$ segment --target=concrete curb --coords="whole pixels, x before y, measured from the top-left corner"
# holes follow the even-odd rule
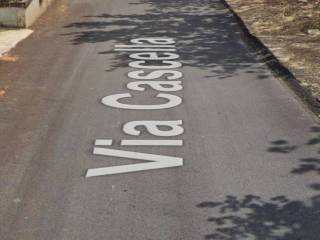
[[[23,5],[4,6],[0,7],[0,26],[6,27],[25,28],[26,28],[32,25],[36,20],[39,17],[46,11],[49,6],[54,0],[32,0],[27,4]]]
[[[285,65],[281,63],[281,60],[277,58],[273,51],[269,48],[267,43],[254,34],[254,32],[250,28],[243,20],[226,0],[221,0],[224,4],[231,12],[236,19],[240,26],[245,37],[245,41],[259,53],[259,55],[263,56],[262,62],[263,62],[274,72],[277,77],[281,78],[310,109],[313,112],[320,118],[320,104],[313,96],[310,90],[302,87],[300,84],[300,82],[294,75]]]

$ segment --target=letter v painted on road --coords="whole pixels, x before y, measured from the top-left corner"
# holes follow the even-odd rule
[[[129,151],[118,150],[107,148],[95,147],[93,153],[93,154],[98,155],[116,157],[140,160],[151,161],[148,163],[140,163],[136,164],[124,165],[110,167],[100,168],[88,169],[86,177],[93,177],[111,175],[117,174],[134,172],[151,170],[158,169],[176,167],[183,166],[183,158],[161,155],[152,154]],[[106,145],[110,145],[111,141],[105,141]],[[99,140],[100,146],[103,145],[101,140]]]

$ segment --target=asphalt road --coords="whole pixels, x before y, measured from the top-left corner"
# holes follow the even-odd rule
[[[272,73],[259,59],[258,55],[245,44],[239,27],[230,13],[220,1],[144,0],[57,0],[49,12],[34,25],[35,33],[11,52],[14,61],[0,63],[0,86],[7,89],[5,95],[1,97],[0,120],[0,235],[1,240],[178,240],[218,239],[225,240],[255,239],[260,240],[318,240],[320,235],[319,175],[320,171],[319,145],[320,141],[320,128],[315,118],[281,80],[275,78]],[[116,44],[129,45],[131,39],[156,37],[174,39],[176,52],[183,66],[175,69],[183,73],[182,90],[170,93],[182,99],[182,103],[172,108],[155,110],[133,110],[114,108],[102,104],[101,99],[115,94],[130,93],[135,97],[120,101],[129,104],[163,104],[166,100],[154,98],[158,92],[147,86],[145,91],[129,91],[125,85],[136,80],[127,78],[127,73],[135,69],[127,65],[133,61],[125,51],[114,51]],[[136,159],[101,156],[92,153],[96,139],[114,139],[114,144],[109,148],[127,151],[170,156],[183,159],[184,166],[86,178],[87,170],[127,164],[146,163]],[[123,127],[125,123],[144,120],[162,121],[183,120],[184,134],[177,136],[155,137],[140,126],[141,136],[132,136],[124,133]],[[183,140],[183,146],[118,146],[123,139]],[[164,133],[169,128],[160,128]]]

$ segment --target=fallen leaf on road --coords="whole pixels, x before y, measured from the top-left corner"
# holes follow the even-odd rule
[[[0,61],[11,62],[15,62],[17,61],[19,57],[17,56],[6,54],[5,55],[1,55],[0,57]]]
[[[3,97],[5,95],[6,91],[4,90],[0,90],[0,97]]]
[[[0,89],[0,97],[4,97],[6,93],[6,90],[10,87],[6,86],[4,88]]]

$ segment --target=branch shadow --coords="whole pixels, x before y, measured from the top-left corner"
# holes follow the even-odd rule
[[[308,140],[304,143],[297,145],[290,144],[287,140],[281,139],[274,141],[271,142],[271,146],[267,149],[267,151],[272,153],[287,154],[291,153],[298,150],[298,149],[312,147],[312,146],[316,146],[320,144],[320,129],[318,126],[314,126],[310,128],[310,132],[316,135]],[[320,174],[320,158],[316,157],[306,157],[308,158],[303,158],[299,159],[300,164],[296,167],[291,170],[292,175],[293,174],[305,174],[313,172],[319,174]],[[320,148],[319,149],[317,153],[318,154],[319,154]]]
[[[204,239],[225,240],[254,239],[259,240],[318,240],[320,235],[320,196],[312,197],[310,204],[300,201],[290,200],[285,196],[278,196],[264,201],[260,196],[252,195],[247,195],[242,198],[234,196],[227,196],[224,201],[216,202],[202,202],[196,206],[203,209],[209,209],[215,212],[215,216],[206,220],[214,225],[214,233],[206,235]]]
[[[202,202],[196,207],[214,212],[213,216],[208,218],[207,222],[211,223],[215,233],[205,235],[204,239],[225,240],[254,239],[259,240],[316,240],[320,239],[320,195],[316,195],[305,201],[290,199],[286,196],[278,196],[268,199],[264,199],[260,196],[254,195],[248,195],[241,197],[233,195],[227,195],[223,201],[212,201]],[[287,139],[280,139],[270,142],[270,146],[266,151],[274,154],[290,154],[302,148],[306,148],[308,152],[313,153],[310,148],[320,144],[320,127],[314,126],[309,129],[313,136],[308,140],[300,144],[291,144]],[[294,175],[313,174],[320,174],[320,158],[316,157],[307,157],[299,159],[299,165],[291,169],[290,174]],[[320,191],[320,183],[313,183],[307,186],[314,191]]]
[[[168,37],[176,39],[178,51],[185,66],[190,66],[199,68],[203,70],[208,70],[207,78],[216,77],[214,78],[222,79],[236,75],[238,70],[244,70],[248,73],[258,73],[258,78],[263,79],[268,77],[265,69],[257,66],[256,53],[249,50],[241,39],[241,30],[234,17],[220,0],[188,0],[184,1],[180,0],[173,1],[167,0],[158,1],[154,0],[141,0],[137,3],[130,3],[134,5],[144,4],[150,7],[150,9],[141,14],[108,14],[104,13],[97,15],[83,17],[83,21],[74,22],[64,27],[73,31],[64,34],[71,37],[71,43],[75,45],[86,44],[92,44],[104,42],[114,42],[123,44],[127,44],[130,39],[145,37]],[[115,54],[111,48],[104,51],[100,51],[99,54],[108,54],[112,59],[112,64],[105,71],[112,71],[117,68],[126,66],[128,60],[126,54]]]

